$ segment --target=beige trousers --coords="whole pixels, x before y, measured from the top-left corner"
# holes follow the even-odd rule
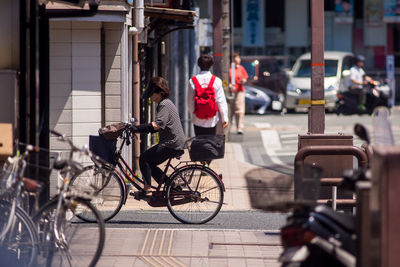
[[[245,92],[243,91],[238,91],[240,92],[236,92],[233,100],[231,103],[231,116],[230,121],[233,126],[233,116],[235,116],[236,124],[238,130],[243,130],[243,122],[245,110]]]

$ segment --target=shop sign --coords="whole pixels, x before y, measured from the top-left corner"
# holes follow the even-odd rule
[[[335,3],[335,22],[338,23],[353,23],[353,6],[354,8],[353,1],[355,0],[336,0]]]
[[[364,4],[365,20],[366,26],[381,26],[383,21],[382,1],[380,0],[366,0]]]
[[[383,5],[384,19],[383,17],[384,22],[389,23],[399,23],[400,21],[400,0],[383,0]]]
[[[248,47],[264,47],[264,0],[243,0],[242,3],[243,17],[242,15],[243,35],[242,33],[243,39],[243,46]]]
[[[393,106],[395,101],[395,68],[394,55],[387,55],[386,58],[386,64],[387,82],[389,87],[390,87],[392,94],[391,93],[391,98],[389,101],[391,106]]]

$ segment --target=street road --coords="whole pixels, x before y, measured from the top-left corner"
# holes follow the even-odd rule
[[[275,170],[288,174],[293,174],[293,161],[297,150],[298,134],[307,134],[308,126],[308,118],[306,113],[301,113],[297,114],[287,114],[247,115],[245,118],[245,133],[242,135],[237,135],[233,128],[228,141],[237,143],[241,145],[245,161],[258,166]],[[173,229],[229,229],[252,230],[263,230],[274,234],[284,222],[285,218],[285,214],[275,213],[268,213],[254,210],[250,211],[225,211],[221,212],[210,222],[204,225],[188,225],[182,224],[174,219],[167,210],[154,212],[150,209],[146,211],[127,211],[122,208],[121,212],[105,226],[112,228],[150,228]],[[366,125],[369,130],[372,131],[372,118],[366,115],[360,116],[356,115],[350,116],[338,116],[334,114],[326,114],[325,125],[325,133],[341,133],[353,135],[353,127],[356,122]],[[396,143],[400,144],[400,109],[392,110],[391,120]],[[361,147],[362,141],[354,136],[354,144]]]
[[[298,134],[307,134],[308,128],[308,115],[305,113],[289,114],[282,115],[278,114],[260,115],[255,116],[249,115],[245,116],[246,130],[245,135],[230,134],[230,142],[237,142],[241,144],[245,155],[244,156],[246,161],[255,165],[278,170],[288,174],[293,174],[293,163],[295,155],[298,149]],[[360,123],[366,126],[370,133],[371,138],[373,141],[372,117],[367,115],[338,116],[335,114],[326,114],[325,123],[325,134],[335,134],[340,133],[352,135],[354,136],[354,146],[361,146],[363,142],[358,137],[354,135],[353,129],[355,123]],[[392,109],[391,120],[395,143],[400,145],[400,109]]]

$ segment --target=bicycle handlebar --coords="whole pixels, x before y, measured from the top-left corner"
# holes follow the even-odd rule
[[[58,137],[58,139],[64,142],[67,142],[70,146],[73,152],[75,151],[79,151],[84,152],[84,150],[75,146],[71,140],[72,139],[68,138],[65,134],[62,134],[54,130],[50,130],[50,132],[54,135]]]

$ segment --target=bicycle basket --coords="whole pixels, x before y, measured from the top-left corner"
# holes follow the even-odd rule
[[[115,140],[122,135],[122,134],[126,127],[125,123],[121,122],[117,123],[115,123],[99,129],[99,135],[104,137],[105,139],[110,140]]]
[[[225,135],[200,135],[195,137],[188,140],[189,144],[189,153],[191,161],[204,161],[222,158],[224,157],[225,149]]]
[[[109,163],[115,165],[116,163],[116,146],[117,140],[108,140],[104,138],[101,136],[96,136],[90,135],[89,138],[89,148],[93,154],[97,155],[98,156]]]

